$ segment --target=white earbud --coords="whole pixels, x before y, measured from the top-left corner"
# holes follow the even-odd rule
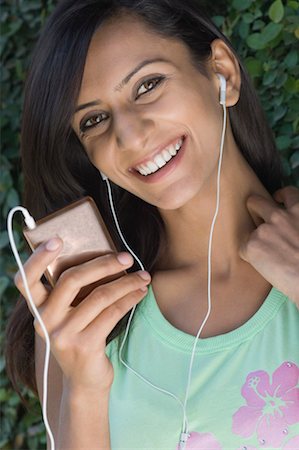
[[[225,105],[226,103],[226,80],[223,75],[222,75],[218,73],[216,74],[220,81],[220,100],[219,100],[221,105]]]

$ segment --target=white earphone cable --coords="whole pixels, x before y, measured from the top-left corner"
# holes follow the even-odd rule
[[[183,408],[183,402],[173,394],[159,387],[154,385],[147,380],[132,368],[123,360],[122,356],[122,352],[128,333],[131,321],[133,317],[134,313],[136,309],[136,304],[133,308],[129,318],[125,332],[125,335],[120,348],[119,354],[119,358],[122,363],[137,376],[149,384],[156,389],[169,395],[177,399]],[[124,237],[119,226],[118,220],[116,214],[113,202],[112,194],[109,179],[105,179],[107,186],[110,205],[113,216],[117,229],[122,241],[127,249],[131,253],[133,257],[135,257],[141,269],[145,270],[144,266],[140,260],[126,242]]]
[[[42,408],[43,420],[50,440],[51,450],[55,450],[55,443],[52,431],[48,421],[47,409],[48,387],[48,374],[50,355],[50,339],[47,330],[35,305],[28,285],[26,275],[15,244],[12,227],[12,221],[14,213],[18,211],[21,211],[25,219],[27,226],[31,229],[35,228],[35,221],[24,207],[16,206],[9,211],[7,222],[7,227],[10,244],[19,269],[23,281],[26,294],[34,315],[41,327],[45,337],[46,349],[44,362],[43,381],[43,391]]]
[[[216,208],[210,231],[208,254],[208,311],[195,338],[190,363],[185,398],[184,403],[174,394],[153,384],[138,373],[125,362],[122,357],[122,352],[129,330],[130,325],[136,308],[136,304],[133,308],[129,318],[119,353],[119,358],[122,363],[137,376],[154,388],[176,399],[182,407],[183,411],[183,424],[182,431],[180,435],[179,450],[184,450],[188,439],[190,437],[186,409],[191,378],[192,369],[196,347],[200,334],[208,319],[211,311],[211,262],[212,238],[215,224],[219,209],[220,197],[220,177],[226,127],[226,116],[225,97],[222,103],[223,109],[223,123],[218,166],[217,181],[217,193]],[[7,222],[9,241],[23,281],[26,294],[34,315],[41,327],[45,337],[46,348],[44,365],[43,380],[43,389],[42,410],[43,418],[50,442],[51,450],[55,450],[55,443],[52,431],[48,422],[47,409],[48,387],[48,373],[51,347],[50,346],[50,339],[47,330],[35,305],[31,295],[24,269],[15,244],[12,227],[12,222],[13,216],[16,211],[21,211],[24,217],[27,226],[31,229],[35,228],[35,221],[24,207],[20,206],[16,206],[9,211]],[[128,250],[136,260],[142,270],[145,270],[143,264],[126,242],[119,226],[113,203],[111,188],[107,176],[105,179],[107,186],[110,205],[116,227],[123,243]]]
[[[189,390],[191,379],[191,375],[195,353],[195,349],[200,335],[210,315],[211,311],[211,263],[212,241],[215,223],[218,215],[220,202],[220,179],[222,163],[224,143],[226,127],[226,108],[223,104],[223,123],[221,140],[219,160],[218,164],[217,181],[217,191],[216,208],[212,222],[209,239],[208,256],[208,310],[206,315],[196,336],[194,343],[191,359],[189,370],[188,381],[185,398],[184,405],[184,413],[186,410]],[[183,431],[188,434],[187,424],[184,423]]]
[[[136,304],[133,308],[128,321],[125,332],[125,335],[120,348],[119,354],[119,358],[122,363],[137,376],[140,378],[152,387],[176,399],[183,408],[183,427],[180,437],[179,450],[184,450],[186,445],[187,440],[190,436],[188,430],[189,429],[186,412],[187,401],[191,379],[191,375],[195,352],[196,347],[200,334],[208,319],[211,311],[211,262],[212,240],[215,224],[219,209],[220,199],[220,178],[223,155],[224,142],[226,129],[226,108],[225,103],[221,103],[223,107],[223,120],[221,140],[217,176],[217,192],[216,207],[210,231],[208,253],[208,310],[206,315],[195,338],[190,362],[187,386],[184,403],[174,394],[155,385],[146,379],[127,364],[122,357],[122,352],[133,316],[136,309]],[[113,216],[117,229],[122,241],[126,247],[139,264],[142,270],[145,270],[143,264],[126,242],[120,229],[113,202],[112,194],[109,180],[106,176],[104,179],[107,185],[110,205]]]

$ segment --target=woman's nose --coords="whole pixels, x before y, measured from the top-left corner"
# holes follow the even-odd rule
[[[114,124],[115,134],[118,146],[122,150],[134,150],[138,151],[146,147],[151,132],[153,131],[154,125],[152,120],[133,110],[126,109],[126,110],[119,113],[114,117]]]

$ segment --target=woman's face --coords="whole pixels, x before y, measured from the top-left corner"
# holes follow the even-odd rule
[[[141,22],[133,18],[124,18],[114,22],[106,23],[93,37],[87,56],[81,88],[73,121],[73,126],[94,166],[106,174],[109,179],[126,190],[161,209],[177,209],[197,195],[203,188],[208,186],[211,175],[215,173],[218,160],[222,120],[222,110],[218,100],[218,81],[214,72],[210,80],[199,73],[192,63],[188,48],[180,41],[163,38],[152,32]]]

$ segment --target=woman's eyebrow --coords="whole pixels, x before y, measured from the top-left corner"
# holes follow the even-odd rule
[[[97,100],[83,104],[79,105],[75,110],[75,115],[78,112],[91,106],[96,106],[100,104],[101,102],[100,100]]]
[[[145,66],[151,64],[159,62],[170,63],[170,61],[166,59],[162,58],[156,58],[154,59],[144,60],[135,67],[114,89],[114,91],[119,91],[130,81],[133,76]],[[84,104],[79,105],[76,109],[75,112],[76,113],[91,106],[96,106],[100,104],[102,100],[98,99]]]
[[[114,91],[118,91],[122,89],[130,80],[133,76],[145,66],[151,64],[159,62],[164,62],[169,63],[171,62],[163,58],[155,58],[153,59],[145,60],[143,61],[134,68],[121,82],[121,83],[114,88]]]

